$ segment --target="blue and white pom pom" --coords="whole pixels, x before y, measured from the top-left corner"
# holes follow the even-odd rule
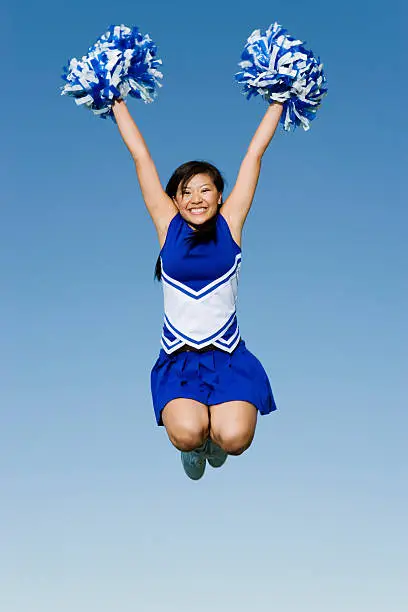
[[[266,31],[256,30],[251,34],[243,51],[239,65],[241,69],[235,76],[236,80],[243,85],[243,93],[249,98],[253,96],[260,95],[271,104],[274,100],[284,105],[281,120],[284,128],[287,132],[300,125],[307,131],[310,127],[310,121],[313,120],[324,96],[327,92],[326,80],[320,60],[314,57],[312,52],[304,48],[303,42],[287,35],[287,31],[275,22]]]
[[[105,118],[109,116],[113,117],[112,108],[113,101],[118,98],[125,99],[128,95],[141,99],[146,103],[152,102],[157,93],[156,88],[161,86],[160,80],[163,75],[158,69],[162,62],[156,57],[157,47],[148,35],[143,36],[136,27],[130,28],[123,25],[110,27],[104,35],[88,50],[88,54],[79,60],[75,58],[71,59],[62,76],[65,82],[61,95],[69,95],[74,97],[76,104],[87,106],[94,114]]]

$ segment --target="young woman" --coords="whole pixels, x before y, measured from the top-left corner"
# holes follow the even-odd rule
[[[254,435],[258,413],[267,414],[276,409],[269,381],[261,363],[249,352],[240,336],[236,316],[237,287],[241,258],[241,232],[256,190],[262,158],[277,128],[282,112],[282,104],[274,103],[269,106],[251,142],[242,162],[235,185],[227,199],[223,202],[223,178],[215,167],[205,162],[188,162],[176,169],[164,191],[146,144],[123,100],[114,102],[113,110],[121,135],[133,158],[143,197],[157,231],[161,251],[156,267],[156,275],[163,283],[165,316],[161,343],[163,347],[151,375],[152,394],[157,424],[165,426],[169,439],[181,453],[184,470],[191,479],[197,480],[203,476],[207,460],[212,467],[220,467],[229,455],[239,455],[249,447]]]

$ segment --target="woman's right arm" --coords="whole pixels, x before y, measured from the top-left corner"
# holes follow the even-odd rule
[[[151,216],[156,228],[161,246],[164,242],[168,226],[171,220],[177,212],[177,209],[171,198],[167,195],[162,186],[154,163],[143,137],[130,114],[124,101],[120,100],[116,100],[113,105],[113,112],[121,135],[134,161],[139,182],[143,197],[148,211]]]

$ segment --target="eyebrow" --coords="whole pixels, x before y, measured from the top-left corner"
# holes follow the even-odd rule
[[[205,186],[207,186],[211,187],[211,184],[207,183],[203,184],[199,187],[201,188]],[[184,186],[183,189],[184,190],[190,189],[190,187],[186,186]]]

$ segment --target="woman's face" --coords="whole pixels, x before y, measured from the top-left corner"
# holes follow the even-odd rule
[[[193,176],[183,188],[179,185],[174,201],[179,210],[182,217],[189,223],[193,225],[201,225],[214,217],[222,200],[222,194],[217,189],[211,177],[206,174],[198,174]]]

